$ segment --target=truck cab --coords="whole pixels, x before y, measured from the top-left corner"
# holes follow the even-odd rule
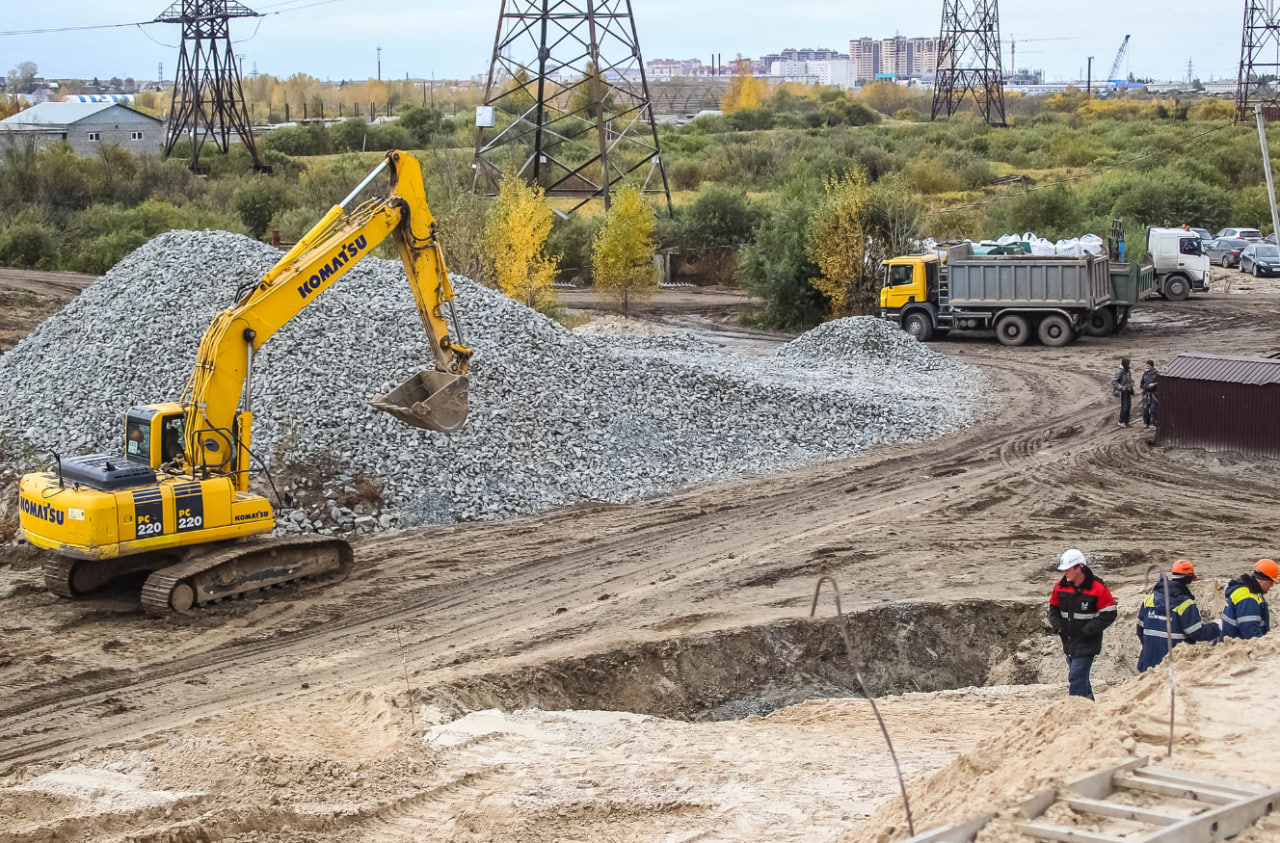
[[[935,254],[895,257],[884,262],[880,307],[882,318],[892,320],[918,340],[925,341],[931,338],[936,322],[941,273],[941,259]]]
[[[1196,231],[1184,226],[1179,228],[1148,228],[1148,248],[1155,271],[1155,291],[1169,300],[1178,301],[1185,300],[1191,291],[1204,292],[1209,289],[1210,271],[1210,260],[1204,250],[1202,241]]]

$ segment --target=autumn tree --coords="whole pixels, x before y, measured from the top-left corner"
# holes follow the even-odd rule
[[[825,195],[810,220],[809,247],[810,257],[821,273],[812,283],[830,300],[832,314],[837,317],[874,314],[878,309],[879,268],[883,260],[911,250],[919,239],[923,210],[904,182],[895,178],[871,185],[864,170],[856,170],[847,176],[827,179]]]
[[[735,63],[734,75],[731,79],[729,88],[722,100],[721,107],[722,111],[727,114],[742,110],[759,108],[767,92],[765,83],[751,74],[750,60],[739,56]]]
[[[494,282],[504,294],[537,310],[554,302],[553,282],[557,271],[557,260],[546,253],[546,242],[552,226],[553,212],[544,200],[542,189],[510,174],[500,182],[497,200],[487,214],[483,235],[485,255],[492,268]]]
[[[621,304],[624,315],[628,314],[630,300],[644,300],[656,293],[658,285],[653,263],[655,250],[654,233],[656,222],[655,214],[645,201],[637,188],[629,187],[618,191],[614,196],[603,225],[593,241],[592,268],[595,286],[606,294],[612,296]]]
[[[25,61],[18,64],[16,68],[10,69],[9,73],[8,85],[11,93],[24,94],[32,93],[34,86],[34,81],[38,74],[38,67],[35,62]]]

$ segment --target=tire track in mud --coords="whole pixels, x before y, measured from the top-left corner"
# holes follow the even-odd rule
[[[699,614],[698,602],[733,592],[739,580],[769,580],[770,570],[792,579],[818,567],[822,548],[841,547],[866,554],[864,539],[908,514],[922,526],[918,543],[989,544],[1001,525],[1026,532],[1058,504],[1047,491],[1071,489],[1085,518],[1113,505],[1108,489],[1133,485],[1135,473],[1161,490],[1175,511],[1191,518],[1205,490],[1224,496],[1221,512],[1268,503],[1262,488],[1199,479],[1193,488],[1175,466],[1152,467],[1139,441],[1111,428],[1105,385],[1111,360],[1129,343],[1126,338],[1086,357],[1064,351],[961,347],[952,350],[984,367],[1003,403],[988,421],[933,443],[891,446],[840,463],[695,490],[629,506],[591,505],[511,522],[461,525],[380,537],[357,545],[357,571],[342,589],[306,610],[311,628],[255,631],[202,653],[155,661],[123,674],[70,679],[70,687],[40,688],[0,709],[0,764],[11,767],[163,731],[239,708],[386,680],[411,658],[422,684],[513,658],[526,662],[553,645],[590,652],[639,635],[659,634],[648,606]],[[349,662],[298,673],[290,665],[330,654],[350,654]],[[893,541],[881,542],[871,572],[891,572]],[[743,622],[732,606],[714,617],[724,627]],[[887,582],[863,597],[894,593]],[[405,653],[396,645],[396,628],[405,632]],[[829,555],[837,563],[848,550]]]

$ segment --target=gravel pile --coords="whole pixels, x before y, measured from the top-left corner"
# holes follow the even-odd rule
[[[369,258],[359,264],[275,336],[258,356],[254,379],[254,450],[280,472],[295,465],[291,491],[310,491],[305,507],[281,513],[281,530],[364,531],[396,525],[491,518],[540,511],[585,500],[624,502],[702,481],[771,472],[850,455],[882,443],[925,440],[956,430],[975,419],[983,382],[975,370],[936,354],[888,323],[869,318],[839,320],[812,331],[765,358],[729,356],[689,336],[614,337],[576,335],[524,306],[463,278],[454,278],[464,341],[478,350],[472,366],[471,413],[462,431],[449,435],[409,428],[367,403],[431,361],[400,263]],[[0,360],[0,445],[12,465],[35,466],[42,452],[120,451],[124,412],[130,405],[176,399],[185,385],[203,330],[241,284],[257,279],[280,255],[269,246],[229,233],[178,231],[162,235],[133,253]],[[381,503],[352,505],[351,493],[381,487]]]

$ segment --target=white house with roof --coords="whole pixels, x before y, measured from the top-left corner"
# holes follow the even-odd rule
[[[163,121],[118,102],[44,102],[0,121],[0,154],[9,146],[32,141],[38,148],[65,141],[81,156],[94,156],[104,145],[115,144],[135,154],[159,154],[163,144]]]

